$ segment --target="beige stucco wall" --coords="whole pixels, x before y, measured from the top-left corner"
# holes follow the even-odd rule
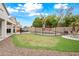
[[[0,10],[2,10],[2,12],[0,14],[0,21],[1,19],[0,27],[0,31],[1,35],[0,36],[1,36],[0,41],[12,35],[13,34],[15,34],[13,32],[14,26],[17,27],[18,26],[16,20],[16,18],[10,18],[3,4],[1,2],[0,5]],[[7,29],[11,28],[9,29],[11,29],[11,33],[8,34],[7,31]],[[8,25],[7,23],[12,23]],[[14,29],[16,30],[16,28]]]
[[[56,27],[56,32],[60,33],[64,33],[62,32],[66,31],[70,32],[72,29],[72,27]],[[42,32],[42,29],[43,28],[39,28],[31,27],[29,29],[30,32],[36,32],[34,31],[38,32]],[[45,28],[43,31],[46,32],[50,32],[55,33],[55,28]]]

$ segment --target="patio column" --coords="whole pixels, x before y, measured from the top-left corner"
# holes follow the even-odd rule
[[[16,26],[15,24],[13,30],[14,28],[14,35],[16,32]]]
[[[2,38],[4,39],[7,35],[7,21],[5,20],[6,21],[2,21]]]
[[[13,34],[13,26],[15,25],[11,24],[11,34]]]
[[[0,21],[0,38],[2,35],[2,21]]]
[[[17,34],[17,26],[15,24],[15,34]]]

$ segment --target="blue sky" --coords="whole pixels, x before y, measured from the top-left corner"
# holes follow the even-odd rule
[[[56,11],[57,10],[61,8],[60,6],[63,6],[63,9],[67,9],[69,7],[73,7],[74,9],[73,10],[73,14],[79,14],[79,4],[77,3],[70,3],[66,4],[68,3],[63,4],[53,3],[7,3],[5,4],[6,6],[8,11],[11,16],[15,16],[18,22],[19,21],[20,22],[22,26],[31,26],[33,21],[35,17],[40,15],[41,14],[46,16],[52,14],[54,14]]]

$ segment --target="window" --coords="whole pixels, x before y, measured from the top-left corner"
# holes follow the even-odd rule
[[[7,33],[11,33],[11,29],[7,29]]]

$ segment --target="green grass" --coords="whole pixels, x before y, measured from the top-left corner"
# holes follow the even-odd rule
[[[11,38],[13,43],[18,47],[29,48],[42,49],[54,50],[61,51],[68,51],[79,52],[79,41],[71,40],[62,38],[61,36],[50,36],[52,37],[48,36],[43,36],[31,34],[23,34],[19,35],[13,35]]]

